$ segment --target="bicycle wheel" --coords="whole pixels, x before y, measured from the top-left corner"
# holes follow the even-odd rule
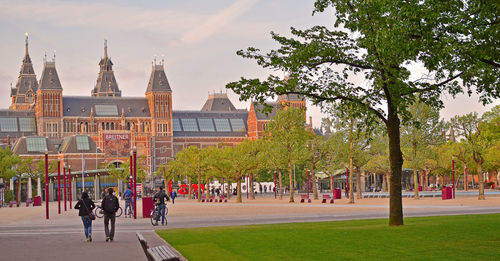
[[[119,207],[119,208],[115,214],[116,217],[120,217],[122,215],[123,211],[121,207]]]
[[[158,212],[157,210],[153,210],[151,213],[151,223],[153,226],[157,226],[158,224]]]
[[[96,217],[98,218],[102,218],[104,214],[102,208],[99,206],[97,206],[94,211]]]

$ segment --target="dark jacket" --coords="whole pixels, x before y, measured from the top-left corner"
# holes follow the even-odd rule
[[[119,208],[119,202],[117,197],[111,194],[112,195],[107,194],[102,201],[101,206],[104,212],[104,214],[110,215],[115,213]]]
[[[168,196],[165,192],[166,191],[162,190],[158,192],[157,192],[153,198],[153,202],[154,201],[158,200],[160,204],[165,204],[165,198],[168,202],[169,201],[169,197]]]
[[[79,200],[74,207],[75,209],[79,209],[79,216],[89,216],[89,212],[87,211],[92,211],[95,207],[95,205],[91,199],[89,198],[85,198]],[[86,203],[85,204],[85,205],[82,204]]]

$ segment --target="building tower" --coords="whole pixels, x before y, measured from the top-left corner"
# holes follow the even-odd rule
[[[40,84],[37,93],[37,97],[35,111],[37,122],[38,135],[50,137],[62,137],[63,102],[62,97],[62,92],[63,90],[55,66],[55,55],[53,61],[44,61],[44,66],[40,80]]]
[[[146,97],[150,109],[152,120],[152,136],[172,136],[172,92],[164,70],[164,65],[163,58],[161,64],[156,64],[156,57],[152,68],[152,72],[149,80],[146,92]]]
[[[112,68],[113,64],[110,57],[108,57],[107,44],[107,38],[104,41],[104,56],[99,63],[100,69],[97,80],[95,88],[91,92],[91,96],[102,96],[121,97],[121,92],[118,87]]]
[[[28,48],[28,35],[26,32],[25,49],[25,54],[20,71],[17,84],[15,88],[11,88],[11,96],[12,100],[10,108],[12,110],[27,110],[32,109],[36,101],[36,95],[38,84],[34,71],[31,59],[29,55]]]

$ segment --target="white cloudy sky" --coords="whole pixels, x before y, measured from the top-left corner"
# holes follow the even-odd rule
[[[24,51],[24,32],[30,32],[30,54],[35,66],[35,72],[40,76],[44,52],[50,57],[55,49],[57,54],[56,62],[58,71],[64,90],[64,95],[89,95],[97,77],[99,60],[103,52],[103,38],[108,37],[109,53],[115,65],[114,70],[123,96],[143,96],[151,69],[151,62],[154,56],[165,56],[167,76],[174,93],[173,108],[199,110],[210,92],[223,90],[226,83],[237,80],[240,76],[251,77],[265,77],[269,72],[258,67],[254,62],[236,56],[236,51],[253,45],[265,50],[276,47],[269,35],[270,31],[287,33],[290,26],[305,28],[315,24],[332,25],[332,12],[312,16],[312,5],[315,0],[175,0],[139,1],[127,0],[97,1],[93,0],[79,1],[59,1],[51,0],[29,1],[0,1],[0,32],[1,36],[0,85],[4,94],[0,99],[3,109],[10,105],[9,89],[10,83],[15,84]],[[464,114],[472,111],[483,112],[492,106],[484,107],[477,102],[477,97],[460,96],[455,99],[443,95],[446,107],[441,114],[446,120],[456,114]],[[311,108],[308,113],[313,116],[314,125],[319,126],[322,115],[318,108]],[[230,98],[237,108],[248,108],[248,102],[240,102],[237,96],[229,91]],[[497,99],[494,104],[500,103]]]

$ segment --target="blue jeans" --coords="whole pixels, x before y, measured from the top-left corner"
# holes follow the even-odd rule
[[[92,220],[88,217],[90,216],[82,216],[81,218],[84,226],[84,230],[86,238],[88,238],[91,233],[92,235]]]
[[[160,214],[162,218],[162,224],[164,224],[166,219],[165,215],[166,205],[164,204],[160,204],[159,207]]]
[[[125,215],[127,215],[127,210],[130,205],[130,212],[133,213],[133,206],[131,198],[130,200],[125,200]]]

